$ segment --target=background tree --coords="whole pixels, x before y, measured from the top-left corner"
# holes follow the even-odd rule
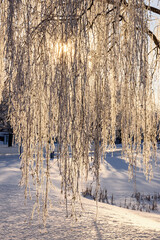
[[[141,151],[141,143],[143,139],[143,161],[144,171],[147,177],[152,176],[151,162],[156,153],[156,140],[157,122],[153,84],[154,74],[159,65],[160,42],[157,35],[150,28],[151,11],[159,18],[160,12],[159,7],[152,7],[143,0],[76,0],[59,0],[55,1],[45,0],[41,1],[25,0],[3,0],[0,4],[1,50],[4,45],[3,60],[0,67],[5,69],[6,76],[2,78],[8,86],[9,102],[9,114],[11,123],[18,142],[22,140],[23,152],[21,156],[22,178],[22,184],[25,184],[25,196],[27,197],[30,175],[36,184],[37,208],[40,208],[39,200],[42,196],[44,219],[47,214],[48,197],[50,182],[50,154],[54,148],[54,139],[58,137],[60,153],[58,162],[62,179],[62,185],[67,207],[68,192],[72,193],[72,202],[74,211],[75,202],[79,196],[79,179],[84,173],[87,178],[91,160],[96,180],[97,200],[99,191],[99,173],[101,158],[104,154],[107,147],[114,148],[116,135],[117,121],[120,117],[123,152],[129,164],[129,169],[132,177],[134,168],[137,164],[137,156]],[[93,161],[89,157],[90,144],[94,140],[95,151]],[[70,144],[73,158],[70,158],[68,148]],[[44,149],[46,149],[46,153],[44,157]]]

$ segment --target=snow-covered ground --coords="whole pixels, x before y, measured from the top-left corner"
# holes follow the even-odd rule
[[[130,197],[134,192],[134,183],[128,181],[128,166],[125,161],[121,158],[121,154],[120,149],[114,152],[113,158],[110,153],[107,153],[107,159],[101,167],[101,188],[107,190],[109,203],[112,194],[116,205],[112,205],[104,203],[99,203],[98,216],[96,220],[96,203],[91,199],[82,197],[82,199],[84,210],[77,213],[81,215],[75,223],[72,218],[65,218],[65,205],[59,192],[59,188],[55,188],[51,194],[53,208],[49,210],[50,215],[47,221],[46,228],[44,228],[41,220],[35,215],[34,220],[30,222],[30,217],[33,205],[33,202],[28,200],[26,206],[24,203],[24,189],[18,186],[21,177],[21,173],[19,169],[19,156],[17,147],[8,148],[7,146],[1,145],[0,148],[0,240],[25,239],[29,240],[58,239],[65,239],[69,240],[76,239],[102,239],[106,240],[111,239],[144,239],[153,240],[160,239],[160,211],[159,209],[153,213],[144,212],[121,208],[126,204],[129,208],[130,202],[135,201],[135,205],[137,204],[135,200]],[[154,168],[154,178],[150,183],[146,180],[141,169],[139,167],[136,177],[136,190],[142,194],[146,195],[148,194],[152,195],[160,193],[160,172],[159,161],[158,166]],[[52,177],[56,180],[52,181],[58,186],[60,181],[58,171],[52,170]],[[160,159],[160,153],[158,153],[158,159]],[[55,158],[53,161],[53,166],[56,161]],[[35,190],[31,188],[31,194]],[[150,204],[148,203],[144,202],[144,204]]]

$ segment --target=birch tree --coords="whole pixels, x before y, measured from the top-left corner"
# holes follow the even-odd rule
[[[58,0],[54,1],[48,0],[2,0],[0,4],[0,46],[1,52],[0,67],[1,94],[4,86],[8,89],[9,118],[18,143],[22,145],[23,151],[21,155],[22,183],[25,187],[25,198],[28,194],[30,177],[36,185],[36,207],[40,209],[40,199],[43,200],[43,212],[44,220],[47,215],[49,189],[51,184],[50,177],[50,154],[54,149],[54,140],[58,138],[60,155],[58,163],[62,181],[61,185],[67,205],[68,196],[70,192],[74,212],[74,205],[80,194],[79,181],[82,175],[87,178],[91,163],[96,181],[97,200],[99,189],[99,174],[101,160],[107,148],[115,149],[116,131],[119,125],[121,130],[123,154],[129,163],[130,178],[133,176],[133,169],[137,167],[138,155],[142,150],[144,173],[148,179],[152,176],[152,167],[151,162],[156,159],[156,146],[157,126],[159,119],[159,114],[157,110],[153,85],[159,68],[160,48],[160,37],[159,26],[160,6],[158,0],[156,7],[151,5],[151,1],[137,0]],[[94,141],[94,159],[89,159],[90,144]],[[154,30],[151,22],[154,13]],[[69,145],[71,148],[72,158],[69,154]]]

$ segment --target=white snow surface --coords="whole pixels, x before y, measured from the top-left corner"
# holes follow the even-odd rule
[[[134,185],[133,181],[128,182],[128,165],[121,157],[120,149],[114,152],[112,158],[111,153],[107,153],[106,159],[101,167],[101,187],[107,189],[108,193],[108,199],[113,194],[115,205],[111,205],[106,203],[98,203],[98,215],[96,218],[96,202],[91,199],[82,197],[83,209],[77,208],[77,222],[70,217],[66,218],[63,197],[60,193],[60,177],[56,165],[56,157],[52,162],[52,174],[54,189],[51,191],[50,196],[53,207],[49,210],[49,216],[47,220],[46,227],[44,227],[41,220],[36,213],[32,221],[30,218],[34,202],[28,199],[25,205],[24,196],[24,189],[18,185],[21,178],[19,155],[17,146],[9,148],[0,144],[0,240],[24,239],[28,240],[59,239],[65,239],[70,240],[75,239],[102,239],[106,240],[111,239],[144,239],[153,240],[160,239],[160,205],[156,212],[152,213],[137,211],[119,207],[119,205],[123,206],[125,200],[132,201],[131,195],[134,191]],[[159,166],[160,154],[158,151],[158,160],[156,169],[153,165],[154,177],[151,182],[146,181],[142,171],[139,167],[136,177],[137,187],[136,191],[142,194],[149,194],[160,193],[160,168]],[[31,185],[31,193],[34,197],[34,189]],[[81,186],[83,190],[84,185]]]

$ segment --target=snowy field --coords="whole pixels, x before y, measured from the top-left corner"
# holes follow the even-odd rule
[[[143,197],[138,201],[131,197],[135,190],[134,181],[128,182],[128,165],[121,157],[121,153],[120,149],[114,152],[113,158],[110,153],[107,153],[106,160],[101,167],[101,188],[107,190],[108,198],[108,202],[111,203],[111,198],[112,194],[114,205],[99,202],[98,216],[96,220],[96,204],[94,200],[82,197],[84,210],[77,213],[81,215],[75,223],[71,218],[65,218],[65,206],[62,197],[59,192],[60,178],[57,171],[52,170],[53,183],[55,187],[51,194],[53,208],[50,209],[50,215],[47,221],[46,228],[44,228],[41,220],[35,215],[33,222],[30,219],[33,203],[30,199],[25,206],[24,201],[24,189],[18,186],[21,176],[21,172],[19,169],[19,156],[17,147],[10,148],[0,144],[0,240],[10,240],[14,239],[19,240],[23,239],[30,240],[39,239],[37,240],[50,239],[65,239],[69,240],[76,239],[82,240],[83,239],[102,239],[106,240],[111,239],[144,239],[153,240],[160,239],[160,206],[158,198],[160,191],[160,153],[158,153],[158,163],[156,169],[153,164],[154,174],[154,178],[150,183],[145,179],[142,168],[137,168],[136,181],[136,190],[143,196],[150,195],[151,201],[144,200]],[[156,199],[157,207],[153,212],[150,208],[150,213],[146,211],[148,206],[152,204],[153,199],[156,194]],[[142,207],[141,211],[130,210],[126,208],[136,208],[140,203]],[[55,166],[56,162],[56,158],[51,162]],[[34,193],[34,189],[31,186],[31,193]]]

